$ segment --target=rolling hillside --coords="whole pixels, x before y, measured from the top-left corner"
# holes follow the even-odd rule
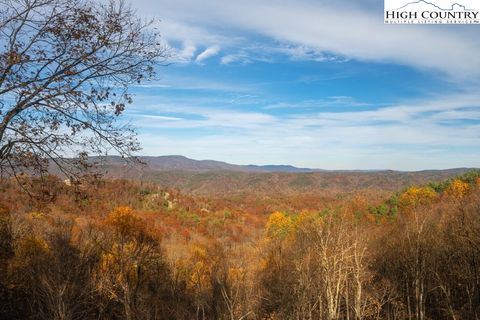
[[[110,177],[131,179],[155,182],[166,187],[175,188],[188,193],[208,195],[212,194],[219,195],[246,193],[275,194],[316,193],[323,191],[336,192],[350,192],[367,189],[390,192],[399,190],[409,185],[422,184],[431,181],[441,181],[464,173],[470,169],[463,168],[440,170],[430,170],[414,172],[386,171],[330,171],[300,168],[282,165],[272,166],[241,166],[213,160],[195,160],[180,156],[165,156],[163,157],[144,157],[140,159],[145,165],[129,166],[115,158],[108,159],[104,169]]]

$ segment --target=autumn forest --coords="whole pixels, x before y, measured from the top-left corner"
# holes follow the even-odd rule
[[[215,196],[194,196],[146,182],[86,177],[78,184],[52,177],[3,180],[1,187],[0,246],[0,302],[2,319],[291,319],[476,319],[480,312],[480,221],[478,217],[480,206],[480,171],[471,171],[461,176],[439,182],[407,187],[386,197],[373,192],[351,193],[345,196],[321,194],[307,196],[299,194],[272,201],[265,195],[244,195],[245,201]]]

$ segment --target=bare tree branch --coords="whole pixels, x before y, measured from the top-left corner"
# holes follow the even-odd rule
[[[130,85],[155,77],[155,65],[168,59],[168,53],[159,41],[159,36],[153,29],[153,21],[144,21],[136,17],[135,12],[122,0],[111,0],[106,3],[97,3],[92,0],[0,0],[0,164],[2,172],[8,171],[15,176],[23,167],[29,172],[44,172],[52,162],[64,173],[71,173],[82,167],[77,161],[67,161],[79,155],[100,155],[112,150],[123,156],[128,157],[139,148],[134,131],[128,126],[117,121],[118,117],[132,100],[127,91]]]

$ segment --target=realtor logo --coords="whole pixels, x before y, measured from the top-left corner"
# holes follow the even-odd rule
[[[384,20],[384,24],[480,24],[480,0],[401,0],[384,0],[385,9]]]

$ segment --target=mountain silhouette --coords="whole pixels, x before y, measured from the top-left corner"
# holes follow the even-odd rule
[[[420,5],[421,6],[432,6],[439,10],[446,11],[451,11],[455,10],[455,6],[456,7],[460,7],[462,11],[469,11],[473,9],[467,9],[464,5],[457,3],[453,3],[450,8],[442,8],[435,4],[428,1],[423,0],[419,0],[417,1],[409,2],[401,7],[394,10],[399,10],[404,9],[407,7]]]

